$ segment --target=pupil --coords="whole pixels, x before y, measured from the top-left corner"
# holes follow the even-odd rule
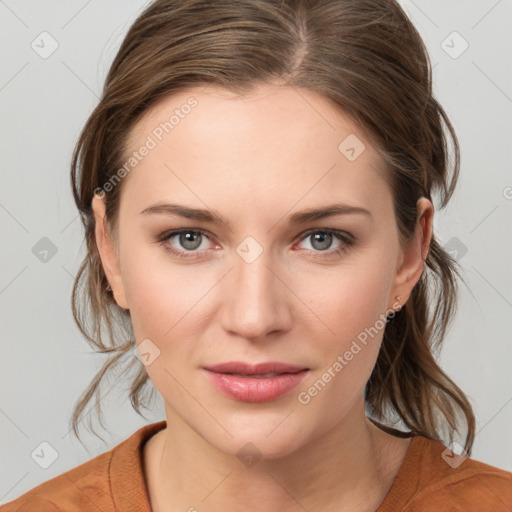
[[[319,241],[325,243],[319,247],[315,247],[318,249],[327,249],[330,245],[332,235],[328,233],[318,233],[314,235],[314,240],[315,242]],[[326,245],[325,242],[327,239],[328,243]],[[315,244],[312,245],[315,246]]]
[[[200,244],[197,243],[197,239],[195,242],[190,238],[202,236],[198,233],[187,232],[189,233],[182,233],[180,237],[180,242],[182,246],[188,249],[196,249]]]

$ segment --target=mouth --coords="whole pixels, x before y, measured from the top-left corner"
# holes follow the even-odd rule
[[[240,401],[252,403],[272,401],[287,393],[301,382],[311,369],[300,366],[275,362],[261,363],[256,365],[240,362],[230,362],[203,368],[209,380],[217,390],[229,398]]]
[[[219,372],[225,375],[232,375],[249,378],[271,378],[280,375],[288,374],[290,372],[277,373],[255,374],[230,373],[228,372]],[[297,372],[292,372],[295,373]]]
[[[234,361],[203,367],[206,369],[218,373],[246,376],[273,376],[288,373],[296,373],[300,371],[310,369],[303,366],[279,362],[265,362],[253,365],[252,364],[240,361]]]

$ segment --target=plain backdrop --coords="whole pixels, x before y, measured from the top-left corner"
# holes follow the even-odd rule
[[[0,504],[12,500],[29,489],[112,448],[143,425],[166,418],[160,398],[144,420],[133,411],[123,389],[111,387],[103,400],[107,431],[99,429],[106,443],[81,429],[87,451],[68,430],[73,405],[103,360],[91,352],[72,320],[70,301],[73,278],[85,253],[82,227],[72,198],[69,180],[70,157],[81,127],[97,103],[106,73],[126,32],[146,3],[139,0],[78,0],[56,1],[0,0],[0,143],[1,147],[0,216],[0,335],[2,352],[0,378]],[[436,213],[435,231],[441,242],[459,259],[469,288],[461,288],[459,313],[447,337],[440,359],[442,367],[470,398],[477,416],[477,433],[472,458],[512,471],[512,337],[512,173],[511,169],[512,113],[512,0],[404,0],[400,2],[426,42],[432,60],[435,94],[454,124],[461,146],[461,174],[458,189],[446,211]],[[44,470],[31,455],[46,441],[56,453],[55,461]],[[46,262],[39,259],[38,248],[50,247]]]

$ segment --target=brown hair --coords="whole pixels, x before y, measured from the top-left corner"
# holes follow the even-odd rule
[[[99,390],[103,377],[121,367],[122,356],[132,357],[121,375],[136,366],[130,389],[130,401],[139,415],[141,406],[147,407],[145,392],[154,390],[144,367],[133,354],[135,343],[129,311],[121,309],[106,290],[108,284],[96,245],[91,201],[94,193],[112,178],[125,160],[128,133],[143,114],[166,96],[191,86],[215,84],[235,92],[246,92],[258,85],[281,79],[289,86],[308,88],[330,99],[358,124],[369,142],[380,152],[389,169],[400,238],[404,243],[414,235],[417,198],[438,192],[442,209],[453,194],[459,171],[459,147],[456,134],[443,108],[433,97],[431,63],[420,35],[395,0],[239,0],[223,1],[201,0],[156,0],[141,13],[126,35],[107,75],[102,97],[83,128],[73,154],[71,172],[73,194],[83,222],[88,251],[75,280],[72,299],[73,314],[78,327],[96,352],[111,354],[76,404],[71,421],[76,436],[79,419],[94,394],[100,419]],[[458,270],[455,262],[433,236],[425,268],[406,305],[387,324],[377,362],[365,389],[365,403],[370,417],[390,423],[393,414],[409,431],[444,443],[446,431],[451,442],[464,421],[466,429],[465,449],[470,456],[475,433],[475,417],[467,397],[437,364],[434,353],[439,349],[455,312]],[[114,235],[123,180],[105,194],[107,219]],[[448,134],[453,142],[453,162],[449,162]]]

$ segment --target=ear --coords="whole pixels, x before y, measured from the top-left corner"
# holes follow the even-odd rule
[[[431,241],[433,226],[434,207],[430,200],[422,196],[417,202],[417,212],[415,232],[413,238],[402,251],[402,257],[397,269],[392,289],[390,294],[389,301],[396,304],[397,302],[402,306],[406,303],[414,287],[419,280],[423,272]]]
[[[104,271],[111,288],[117,304],[124,309],[129,309],[126,299],[125,291],[114,241],[108,229],[105,214],[106,209],[104,197],[94,194],[91,204],[95,220],[95,235],[96,243]]]

